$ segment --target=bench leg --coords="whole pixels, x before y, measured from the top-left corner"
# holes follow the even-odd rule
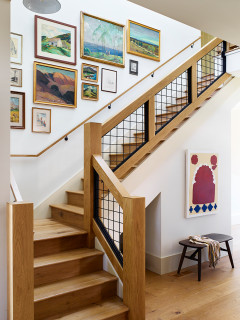
[[[180,274],[180,273],[184,259],[186,253],[187,247],[188,246],[184,246],[181,257],[179,264],[178,271],[177,273]]]
[[[201,281],[201,248],[199,248],[198,251],[198,281]]]
[[[229,242],[228,241],[224,242],[226,243],[226,247],[228,252],[229,257],[232,268],[234,268],[233,258],[232,257],[231,250],[229,244]]]

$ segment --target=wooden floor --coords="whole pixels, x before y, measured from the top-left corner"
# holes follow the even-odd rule
[[[233,258],[235,265],[235,269],[231,268],[230,262],[228,257],[223,257],[217,266],[215,270],[209,269],[208,263],[204,263],[202,267],[202,282],[197,282],[197,266],[182,269],[181,276],[177,276],[176,272],[160,276],[147,270],[146,277],[146,320],[167,320],[171,319],[184,320],[240,320],[240,225],[233,227],[232,234],[234,238]]]

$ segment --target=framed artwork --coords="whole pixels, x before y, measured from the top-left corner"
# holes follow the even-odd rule
[[[10,70],[10,85],[13,86],[18,87],[22,87],[22,69],[12,68]]]
[[[52,105],[76,108],[77,106],[77,70],[63,67],[36,62],[34,62],[34,84],[33,101],[34,103]]]
[[[190,218],[215,214],[218,209],[218,170],[219,158],[217,153],[207,152],[202,152],[186,151],[186,201],[187,205],[186,212],[186,218]]]
[[[103,91],[115,93],[117,92],[117,71],[107,69],[103,68],[102,67],[101,80],[101,90]]]
[[[81,78],[83,80],[95,82],[98,82],[99,68],[98,66],[82,63]]]
[[[131,54],[137,55],[146,58],[151,59],[156,61],[160,61],[160,30],[155,29],[141,24],[130,20],[128,20],[127,46],[127,52]]]
[[[138,61],[133,60],[129,60],[129,73],[133,75],[137,75],[138,77]]]
[[[10,62],[13,63],[18,64],[22,64],[22,54],[23,40],[23,36],[19,34],[13,33],[11,33],[10,42]]]
[[[10,121],[11,129],[25,129],[25,93],[21,92],[11,91],[10,96]]]
[[[49,109],[37,108],[33,107],[32,110],[32,132],[41,133],[51,133],[51,110]]]
[[[81,12],[81,58],[87,59],[113,65],[120,67],[124,67],[125,59],[125,25],[120,24],[91,15]]]
[[[99,98],[99,85],[86,83],[83,82],[82,85],[82,99],[87,100],[92,100],[97,101]]]
[[[35,57],[38,58],[74,65],[76,65],[76,38],[77,28],[74,26],[39,16],[35,16]]]

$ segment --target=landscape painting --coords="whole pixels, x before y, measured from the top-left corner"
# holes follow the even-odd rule
[[[54,105],[61,106],[77,108],[77,70],[46,64],[35,62],[34,65],[34,103]]]
[[[44,59],[66,63],[76,65],[76,27],[71,25],[38,16],[35,16],[35,57]]]
[[[11,91],[10,98],[10,121],[11,129],[25,129],[25,93],[13,91]]]
[[[127,52],[136,55],[157,61],[160,61],[160,31],[133,21],[129,20],[128,23],[128,43]]]
[[[97,101],[99,98],[99,86],[94,84],[82,83],[82,99],[87,100],[92,100]]]
[[[83,58],[100,62],[117,66],[124,67],[125,59],[124,45],[125,41],[125,29],[124,25],[123,25],[103,19],[90,15],[81,12],[81,58]]]
[[[98,82],[98,78],[99,68],[100,67],[88,64],[84,64],[83,62],[82,67],[81,79],[84,80],[95,82]]]
[[[36,108],[32,108],[32,132],[41,133],[50,133],[51,131],[51,111],[50,109]]]

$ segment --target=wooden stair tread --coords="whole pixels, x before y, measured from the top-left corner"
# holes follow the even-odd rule
[[[51,239],[70,236],[76,235],[87,234],[87,232],[81,229],[66,225],[62,223],[52,219],[44,219],[42,220],[35,220],[34,223],[34,241]]]
[[[55,205],[50,205],[51,208],[54,208],[65,211],[81,215],[85,214],[84,213],[84,209],[81,207],[76,206],[67,204],[53,204]]]
[[[116,297],[113,297],[106,300],[102,301],[98,303],[94,303],[80,309],[79,310],[67,315],[59,317],[56,318],[56,320],[62,319],[63,320],[97,320],[112,319],[111,317],[124,313],[128,313],[128,308],[123,303],[120,298]]]
[[[67,193],[71,193],[79,195],[84,195],[84,190],[76,190],[72,191],[70,190],[66,190]]]
[[[79,290],[103,284],[103,283],[116,281],[117,277],[113,276],[105,271],[101,271],[83,275],[64,280],[45,285],[40,286],[34,289],[34,302],[37,302],[49,299],[53,297],[65,294]]]
[[[100,251],[95,249],[81,248],[83,249],[78,249],[66,251],[50,255],[35,258],[34,261],[34,268],[40,267],[48,265],[51,265],[64,262],[78,259],[82,259],[88,257],[99,255],[103,255],[103,252]]]

